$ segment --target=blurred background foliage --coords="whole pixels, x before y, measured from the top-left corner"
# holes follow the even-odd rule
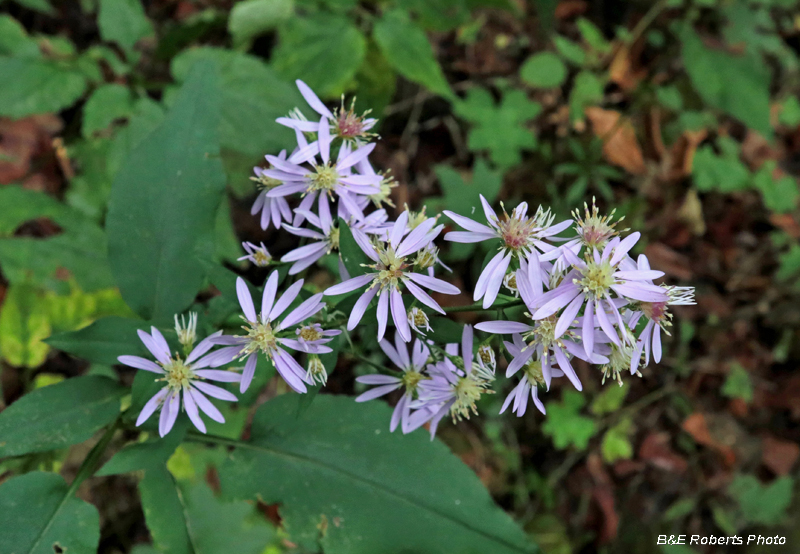
[[[651,1],[523,0],[5,0],[0,17],[0,354],[3,362],[1,407],[26,393],[82,373],[117,376],[112,361],[88,364],[57,350],[69,343],[50,335],[81,330],[102,316],[134,317],[113,284],[103,227],[112,183],[129,155],[163,121],[192,65],[203,59],[216,74],[221,114],[219,136],[228,193],[204,242],[203,257],[242,271],[240,240],[265,241],[275,256],[291,248],[290,238],[261,230],[249,215],[252,167],[293,142],[292,134],[273,120],[303,103],[292,81],[299,77],[333,105],[357,95],[356,108],[381,119],[375,164],[395,175],[394,205],[471,214],[481,193],[491,201],[543,203],[563,216],[593,198],[643,233],[642,252],[676,284],[697,286],[698,305],[676,310],[674,331],[663,361],[623,387],[605,386],[583,366],[584,394],[556,387],[547,397],[548,417],[497,415],[503,394],[483,400],[482,417],[441,431],[442,439],[481,479],[498,503],[521,524],[547,554],[637,552],[724,552],[724,548],[656,547],[657,534],[784,534],[789,541],[769,552],[795,552],[800,508],[795,494],[800,440],[800,340],[800,214],[798,207],[800,164],[800,14],[796,0],[667,0]],[[303,552],[281,528],[278,505],[229,504],[216,496],[215,451],[184,444],[169,458],[168,471],[152,471],[138,484],[144,504],[166,484],[180,489],[187,518],[205,535],[194,538],[198,553],[226,552],[231,539],[243,553]],[[100,508],[101,552],[134,552],[173,551],[174,529],[141,509],[133,476],[83,485],[78,494]],[[73,475],[85,450],[82,445],[0,464],[0,479],[36,468]],[[456,283],[467,291],[488,250],[474,244],[444,247]],[[197,305],[208,328],[230,318],[236,304],[210,287]],[[329,387],[333,393],[352,393],[363,362],[342,355]],[[248,428],[248,410],[228,410],[229,425],[213,431],[234,438]],[[245,407],[281,392],[264,368],[263,381]],[[209,272],[208,281],[220,288],[230,274]]]

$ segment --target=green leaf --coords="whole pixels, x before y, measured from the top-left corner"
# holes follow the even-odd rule
[[[202,60],[212,63],[217,71],[221,106],[220,133],[223,161],[229,182],[238,194],[250,194],[255,190],[248,177],[252,175],[253,166],[263,162],[263,154],[270,152],[278,152],[294,140],[294,133],[288,128],[272,123],[278,117],[285,116],[292,108],[306,105],[295,87],[282,80],[274,70],[255,57],[227,50],[204,47],[186,50],[173,60],[171,68],[174,78],[180,82],[185,81],[192,65]]]
[[[115,42],[125,50],[130,52],[139,40],[154,35],[154,29],[147,17],[139,0],[99,0],[98,24],[100,35],[104,41]]]
[[[629,419],[623,419],[620,423],[609,429],[604,435],[601,444],[601,452],[604,460],[608,463],[612,463],[620,459],[630,459],[633,455],[633,448],[629,439],[629,436],[633,429],[632,421]]]
[[[730,137],[720,137],[717,142],[721,152],[718,156],[711,145],[703,145],[697,150],[693,162],[692,172],[695,185],[699,191],[704,192],[715,190],[722,192],[731,192],[744,189],[748,186],[750,179],[750,174],[747,168],[739,159],[739,147],[737,142]]]
[[[80,330],[56,334],[44,341],[54,348],[64,351],[86,360],[97,363],[111,365],[118,364],[117,357],[123,355],[146,355],[147,352],[137,334],[138,329],[149,331],[150,326],[143,321],[118,317],[105,317]]]
[[[779,120],[781,124],[791,127],[795,127],[800,125],[800,99],[794,95],[789,97],[783,102],[779,115]]]
[[[350,229],[346,221],[339,217],[338,223],[339,235],[339,252],[346,269],[351,277],[362,275],[370,270],[363,265],[372,263],[360,247],[353,237]]]
[[[218,499],[203,481],[194,484],[182,486],[183,498],[186,508],[189,534],[191,538],[195,554],[231,554],[231,545],[235,544],[236,554],[263,554],[265,547],[274,537],[275,531],[255,507],[245,502],[226,502]]]
[[[488,493],[472,471],[439,442],[429,442],[426,432],[392,436],[388,431],[391,408],[378,402],[359,404],[346,397],[321,395],[298,419],[291,408],[296,402],[292,395],[282,395],[263,405],[256,414],[252,424],[251,439],[247,442],[231,441],[233,449],[219,471],[223,495],[235,498],[259,498],[267,503],[280,502],[285,527],[294,542],[309,550],[318,550],[318,543],[327,554],[390,552],[450,553],[455,552],[491,552],[495,554],[537,551],[505,512],[494,505]]]
[[[462,25],[468,21],[469,17],[469,11],[465,0],[441,0],[434,2],[427,0],[405,0],[402,5],[406,9],[416,15],[418,20],[423,27],[433,31],[444,32],[452,30]]]
[[[695,89],[706,103],[729,114],[769,138],[772,134],[769,118],[769,84],[771,79],[769,66],[759,54],[750,52],[740,55],[732,55],[722,51],[706,48],[701,39],[689,26],[684,26],[680,33],[682,44],[682,56],[686,70]],[[719,71],[722,66],[726,71]]]
[[[198,63],[182,88],[174,105],[161,125],[133,150],[114,181],[106,224],[109,244],[109,260],[123,297],[131,308],[145,319],[170,320],[175,313],[180,313],[192,302],[203,283],[203,270],[195,251],[199,239],[213,232],[216,213],[224,190],[225,182],[219,157],[218,126],[218,100],[215,73],[209,63]]]
[[[584,119],[584,111],[586,107],[599,103],[603,100],[603,82],[594,74],[588,71],[582,71],[575,78],[569,101],[570,107],[570,116],[573,121]]]
[[[550,402],[547,417],[542,427],[542,431],[552,438],[554,446],[559,449],[565,449],[571,445],[580,450],[585,450],[588,445],[589,439],[597,433],[597,427],[593,419],[578,415],[585,403],[585,397],[577,391],[566,390],[561,403]]]
[[[581,17],[575,22],[583,39],[591,48],[600,53],[604,54],[610,51],[611,45],[605,38],[599,28],[586,18]]]
[[[559,35],[555,35],[553,38],[553,42],[560,55],[566,60],[574,65],[581,67],[586,63],[586,54],[581,45]]]
[[[787,476],[776,479],[769,485],[762,485],[758,478],[752,475],[740,475],[736,476],[728,488],[728,492],[739,504],[742,514],[747,521],[755,524],[774,525],[780,523],[785,517],[787,509],[791,503],[794,483],[792,478]]]
[[[248,44],[252,39],[275,28],[286,20],[294,13],[294,0],[246,0],[235,3],[231,11],[228,23],[228,30],[232,36],[234,46],[236,47]]]
[[[785,213],[792,212],[797,206],[798,197],[800,197],[800,193],[796,179],[790,175],[785,174],[776,179],[773,176],[777,166],[777,162],[770,160],[762,165],[758,172],[753,177],[753,183],[757,189],[761,191],[766,207],[772,211],[778,213]]]
[[[389,63],[402,75],[408,79],[424,86],[433,92],[451,100],[456,99],[434,54],[432,47],[423,30],[410,20],[407,13],[400,9],[395,9],[384,14],[375,24],[373,35]]]
[[[189,421],[184,418],[179,418],[170,432],[163,438],[157,436],[146,441],[127,445],[117,453],[96,472],[95,476],[103,476],[119,474],[142,470],[147,471],[163,467],[183,439]]]
[[[731,398],[739,398],[748,403],[752,402],[753,396],[753,388],[749,374],[746,369],[737,363],[733,363],[721,391],[724,396]]]
[[[118,416],[120,408],[120,398],[128,390],[111,379],[98,376],[83,376],[74,378],[30,392],[6,408],[0,415],[0,458],[50,450],[83,442]]]
[[[594,415],[602,415],[617,411],[622,405],[626,396],[630,389],[630,386],[614,386],[612,387],[605,387],[601,393],[594,399],[590,407],[590,412]]]
[[[363,61],[366,49],[366,39],[354,24],[346,17],[329,14],[320,14],[308,17],[295,17],[288,20],[280,29],[280,41],[272,56],[272,65],[278,73],[288,80],[301,79],[321,97],[337,96],[345,90]]]
[[[535,134],[523,124],[536,117],[542,110],[541,105],[528,99],[524,92],[519,90],[511,90],[505,94],[498,105],[495,104],[491,95],[486,89],[474,88],[468,92],[466,99],[455,103],[455,113],[474,124],[474,128],[470,130],[468,144],[471,150],[489,150],[491,160],[502,168],[508,168],[521,162],[521,150],[532,150],[536,148],[537,142]]]
[[[73,496],[63,478],[56,474],[37,471],[10,478],[0,486],[0,528],[4,529],[0,535],[0,552],[18,554],[50,554],[54,552],[85,553],[97,551],[100,537],[99,514],[94,506]]]
[[[11,365],[19,367],[37,367],[45,361],[48,349],[47,345],[42,342],[51,332],[47,303],[40,291],[27,283],[23,283],[9,285],[0,312],[0,352],[3,358]]]
[[[780,266],[776,274],[776,278],[783,281],[790,279],[800,271],[800,245],[797,244],[793,244],[788,251],[779,255]]]
[[[87,85],[85,77],[79,72],[60,62],[32,58],[10,57],[0,57],[0,75],[10,75],[14,77],[0,80],[0,115],[16,119],[31,115],[59,111],[72,105],[83,95]]]
[[[154,542],[158,546],[158,550],[165,554],[196,554],[192,545],[187,526],[184,503],[173,477],[163,464],[158,467],[153,467],[146,470],[143,478],[139,483],[139,490],[146,523]]]
[[[551,52],[540,52],[528,58],[523,64],[520,69],[520,76],[523,81],[533,86],[543,88],[549,88],[561,86],[564,82],[567,76],[567,68],[557,55]]]
[[[24,27],[15,19],[7,15],[2,15],[0,18],[0,56],[4,56],[9,55],[19,57],[40,58],[40,51],[37,42],[33,39],[29,37]]]
[[[84,113],[82,130],[84,137],[90,137],[93,133],[107,128],[117,119],[130,117],[134,110],[133,98],[128,88],[119,84],[106,84],[94,91],[84,106]]]

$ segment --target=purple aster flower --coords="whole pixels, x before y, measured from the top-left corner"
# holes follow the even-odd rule
[[[300,193],[304,195],[299,210],[309,210],[318,195],[320,204],[327,202],[329,196],[338,198],[346,212],[353,215],[359,219],[363,218],[363,211],[356,200],[357,196],[366,196],[380,192],[379,184],[382,177],[375,175],[360,175],[352,173],[354,166],[369,155],[374,148],[374,144],[362,146],[351,152],[347,144],[341,145],[336,161],[332,160],[330,156],[332,138],[330,134],[328,120],[324,118],[319,123],[318,141],[309,145],[298,131],[299,149],[285,161],[273,156],[267,156],[268,161],[277,169],[271,170],[264,170],[264,174],[284,183],[269,190],[268,197],[278,198]],[[292,223],[296,226],[302,223],[303,216],[299,215]],[[317,159],[318,154],[321,159],[321,164]],[[304,167],[306,162],[311,168]]]
[[[520,334],[526,345],[510,363],[505,374],[511,376],[533,359],[539,360],[544,380],[548,390],[553,376],[553,363],[557,362],[559,367],[577,389],[582,391],[582,385],[570,362],[572,356],[595,363],[606,359],[594,353],[593,348],[587,349],[581,341],[585,340],[580,329],[573,327],[574,317],[569,320],[569,324],[564,330],[559,325],[561,320],[556,314],[536,320],[531,315],[544,297],[543,286],[546,279],[539,263],[533,259],[528,263],[522,259],[520,268],[516,274],[516,285],[526,306],[530,311],[525,314],[532,319],[529,323],[510,321],[493,321],[478,323],[476,329],[495,334]],[[592,336],[594,336],[594,326],[590,325]],[[594,323],[590,316],[590,324]]]
[[[532,217],[527,215],[528,205],[523,202],[515,208],[510,216],[503,209],[503,214],[500,218],[482,195],[480,197],[488,226],[449,211],[442,212],[467,231],[448,232],[445,236],[445,240],[462,243],[482,242],[486,240],[500,239],[502,243],[499,253],[492,258],[482,272],[476,284],[473,298],[476,302],[483,297],[483,309],[490,307],[497,296],[512,258],[527,259],[538,250],[545,252],[558,251],[552,246],[542,240],[552,237],[567,228],[572,222],[567,220],[552,226],[554,217],[549,210],[544,210],[540,207]]]
[[[519,383],[507,396],[499,413],[503,413],[513,401],[512,411],[519,417],[525,414],[527,407],[529,394],[537,409],[543,414],[547,413],[545,408],[538,396],[538,387],[545,384],[541,361],[530,357],[523,367],[523,375]],[[513,342],[503,341],[513,360],[520,357],[527,346],[519,334],[513,334]],[[551,367],[550,372],[552,377],[560,377],[565,374],[557,367]]]
[[[331,134],[344,140],[360,142],[364,139],[372,138],[375,134],[368,132],[377,124],[377,119],[365,117],[370,113],[370,109],[360,116],[356,115],[354,110],[355,98],[353,98],[349,109],[345,109],[343,97],[341,106],[333,111],[329,110],[314,92],[302,80],[297,80],[296,84],[302,95],[311,108],[324,119],[331,121],[330,130]],[[307,121],[298,111],[287,117],[277,118],[277,122],[290,128],[304,132],[317,132],[318,128],[316,123]]]
[[[291,221],[292,214],[286,199],[281,197],[277,198],[268,197],[268,192],[274,188],[282,184],[282,181],[272,178],[265,174],[265,169],[258,167],[254,168],[255,177],[251,177],[251,180],[255,181],[260,191],[251,209],[251,215],[255,215],[261,212],[260,225],[263,230],[267,229],[271,220],[276,229],[281,227],[281,221]],[[283,161],[286,159],[286,152],[284,149],[276,158]],[[275,169],[274,166],[270,169]]]
[[[399,333],[396,333],[394,345],[384,339],[380,341],[379,346],[395,365],[403,371],[402,376],[382,375],[377,374],[357,377],[356,381],[364,384],[376,386],[358,396],[355,402],[364,402],[381,397],[395,390],[403,388],[404,392],[394,409],[390,424],[390,431],[394,431],[401,421],[403,433],[407,433],[417,428],[412,426],[411,413],[411,404],[420,383],[426,379],[425,368],[430,354],[428,348],[418,339],[414,341],[410,357],[407,347]]]
[[[492,394],[491,386],[495,378],[493,371],[483,363],[480,357],[475,357],[473,353],[473,328],[467,324],[462,334],[461,357],[458,353],[459,345],[451,344],[446,347],[447,356],[441,361],[428,366],[429,380],[422,381],[418,387],[419,400],[413,402],[411,406],[416,411],[409,421],[412,426],[418,426],[430,420],[431,440],[434,437],[440,421],[448,412],[454,422],[470,418],[470,413],[477,414],[476,403],[483,394]]]
[[[648,270],[626,270],[619,267],[640,236],[638,231],[621,240],[617,237],[609,240],[602,252],[596,249],[587,250],[583,261],[569,249],[562,250],[572,268],[557,287],[542,295],[531,308],[535,321],[554,317],[561,311],[554,328],[554,338],[558,339],[573,324],[581,308],[585,305],[583,321],[583,341],[587,355],[591,356],[594,333],[588,330],[594,327],[595,316],[602,330],[611,341],[617,344],[620,340],[614,324],[608,314],[612,314],[617,327],[621,330],[625,328],[615,297],[624,301],[663,302],[669,299],[664,289],[647,281],[663,276],[663,272]],[[623,334],[623,340],[632,340],[627,334]]]
[[[253,301],[247,286],[241,277],[237,278],[237,293],[244,316],[246,335],[216,337],[213,342],[229,346],[219,351],[231,356],[246,361],[239,391],[244,392],[250,384],[254,375],[257,361],[257,353],[262,352],[270,359],[278,372],[293,390],[302,393],[308,391],[303,381],[308,382],[305,369],[282,347],[314,353],[326,353],[332,350],[324,345],[325,340],[322,336],[302,341],[279,335],[322,310],[325,304],[321,302],[322,294],[317,294],[304,301],[279,322],[277,320],[297,297],[302,287],[304,280],[298,280],[288,288],[280,298],[276,299],[279,277],[277,271],[272,271],[264,287],[260,314],[256,312]]]
[[[173,356],[165,339],[158,329],[151,327],[151,334],[139,330],[138,335],[146,347],[155,358],[156,362],[137,356],[124,355],[118,357],[119,362],[128,366],[158,374],[165,383],[164,387],[145,404],[136,422],[137,427],[145,422],[157,409],[161,409],[159,421],[159,434],[163,437],[171,430],[182,407],[198,430],[205,433],[206,427],[199,413],[201,411],[214,420],[224,424],[224,417],[205,395],[228,401],[236,401],[236,396],[224,389],[209,383],[207,381],[230,382],[240,381],[241,375],[236,372],[212,369],[230,361],[216,352],[207,354],[214,345],[214,339],[221,335],[221,331],[213,334],[202,341],[183,359],[177,353]]]
[[[239,261],[248,260],[258,267],[265,267],[269,265],[272,260],[272,257],[262,241],[259,246],[253,243],[245,241],[241,243],[243,248],[248,254],[237,259]]]
[[[425,221],[403,238],[406,231],[408,216],[404,211],[394,224],[387,240],[379,240],[375,243],[371,242],[366,234],[353,228],[353,236],[363,251],[375,264],[368,266],[372,271],[345,281],[326,290],[324,295],[335,295],[347,293],[368,285],[367,289],[360,297],[353,308],[346,329],[351,330],[359,323],[372,299],[377,295],[378,340],[382,339],[385,333],[390,307],[395,327],[406,342],[412,340],[400,286],[404,286],[413,296],[423,304],[443,314],[444,312],[437,302],[424,291],[422,287],[445,294],[458,294],[459,290],[454,286],[441,280],[415,272],[413,255],[426,246],[439,234],[441,227],[434,228],[436,221],[432,218]]]
[[[428,317],[423,310],[417,307],[412,307],[408,312],[408,322],[410,327],[417,333],[422,336],[426,336],[426,332],[431,332],[432,330],[430,326]]]

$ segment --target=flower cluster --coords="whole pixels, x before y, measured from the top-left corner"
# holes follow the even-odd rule
[[[634,260],[629,254],[640,238],[639,232],[623,236],[612,215],[602,217],[595,205],[558,223],[552,211],[523,204],[497,213],[482,195],[477,220],[448,211],[442,213],[463,229],[446,232],[444,241],[485,244],[494,251],[473,286],[474,311],[491,310],[504,288],[511,293],[502,302],[526,308],[521,319],[487,321],[464,326],[460,343],[437,345],[437,326],[429,316],[447,313],[433,295],[459,295],[457,286],[434,276],[438,266],[444,270],[435,241],[446,227],[437,218],[405,208],[393,222],[390,218],[392,179],[375,171],[367,158],[375,148],[374,119],[355,113],[353,105],[331,110],[300,80],[297,87],[317,116],[309,121],[298,108],[276,122],[295,131],[296,146],[265,158],[269,165],[253,169],[259,191],[250,213],[259,216],[263,230],[271,225],[303,239],[301,245],[275,260],[264,243],[244,242],[242,258],[258,268],[287,264],[289,281],[331,253],[338,257],[341,281],[318,293],[304,287],[304,278],[293,280],[281,294],[279,288],[287,273],[272,269],[265,281],[258,311],[251,286],[240,276],[235,284],[243,321],[239,334],[213,333],[196,345],[197,315],[174,322],[182,352],[173,352],[159,329],[138,333],[155,360],[121,355],[119,362],[159,375],[165,386],[145,404],[136,425],[141,424],[160,408],[159,433],[169,432],[182,408],[199,431],[206,431],[200,412],[219,422],[225,419],[207,397],[234,402],[235,394],[208,381],[237,383],[241,394],[251,385],[260,359],[268,360],[291,389],[301,394],[316,384],[327,384],[327,370],[320,356],[333,352],[331,344],[337,335],[374,322],[378,344],[398,371],[359,376],[357,382],[371,387],[355,399],[358,403],[389,395],[397,400],[389,426],[407,433],[427,424],[433,438],[441,419],[448,415],[455,422],[477,413],[479,400],[496,388],[497,354],[490,344],[505,345],[506,377],[516,379],[501,408],[522,417],[531,398],[538,411],[546,413],[538,388],[549,390],[553,380],[564,377],[579,391],[583,386],[574,365],[575,358],[598,367],[603,383],[608,378],[621,384],[624,373],[641,375],[640,368],[662,357],[661,337],[672,325],[668,306],[693,303],[693,288],[654,284],[664,273],[652,270],[644,254]],[[335,310],[327,309],[323,297],[336,298]],[[306,369],[297,361],[295,352],[307,356]],[[356,254],[366,261],[359,266],[348,262]],[[475,330],[488,334],[476,347]],[[350,253],[343,253],[343,231],[348,238]],[[383,338],[393,325],[394,344]],[[217,369],[241,361],[243,368]]]

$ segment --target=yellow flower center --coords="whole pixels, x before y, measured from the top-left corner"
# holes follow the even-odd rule
[[[242,359],[248,356],[255,351],[260,351],[271,357],[273,351],[277,349],[277,342],[275,334],[270,323],[254,322],[246,321],[247,325],[242,327],[247,333],[248,342],[242,351],[240,358]]]
[[[261,249],[256,249],[253,254],[253,258],[255,265],[259,267],[263,267],[268,266],[272,258],[265,251]]]
[[[420,382],[425,378],[421,373],[415,370],[409,370],[404,372],[403,376],[401,377],[401,381],[407,392],[411,392],[415,390]]]
[[[590,298],[595,299],[604,297],[610,287],[614,282],[613,274],[615,270],[610,264],[608,260],[602,260],[598,263],[591,259],[586,263],[586,268],[580,271],[582,278],[575,281],[582,291],[587,294]]]
[[[300,331],[299,336],[304,340],[310,342],[318,340],[323,337],[322,332],[313,326],[304,326]]]
[[[323,165],[315,167],[315,172],[311,174],[310,179],[311,183],[310,190],[315,191],[328,191],[333,190],[339,180],[339,174],[335,167],[328,165]]]
[[[179,392],[182,388],[187,387],[194,376],[193,371],[184,362],[179,356],[175,358],[170,358],[169,362],[165,364],[161,364],[165,372],[165,377],[162,379],[167,382],[167,386],[174,392]]]

